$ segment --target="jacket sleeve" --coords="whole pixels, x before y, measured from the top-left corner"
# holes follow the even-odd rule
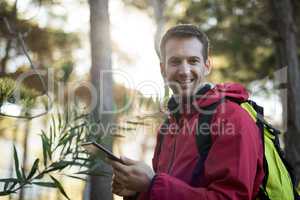
[[[193,187],[177,178],[164,173],[159,173],[155,176],[149,191],[150,200],[198,200],[249,200],[254,199],[255,190],[262,180],[263,176],[262,167],[263,153],[259,130],[255,123],[245,111],[233,103],[227,102],[225,113],[215,114],[214,118],[211,125],[211,131],[213,143],[204,166],[204,173],[205,187]],[[259,178],[256,177],[260,173]]]

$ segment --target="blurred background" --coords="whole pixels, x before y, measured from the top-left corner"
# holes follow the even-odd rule
[[[157,128],[164,118],[161,111],[165,109],[165,103],[171,93],[165,86],[160,74],[158,50],[159,41],[165,30],[175,24],[190,23],[200,26],[207,34],[210,40],[210,55],[214,69],[207,80],[214,83],[227,82],[239,82],[245,85],[251,93],[251,98],[264,107],[267,120],[283,132],[282,141],[288,159],[296,169],[296,181],[300,179],[300,139],[300,82],[299,49],[300,2],[296,0],[231,1],[211,0],[44,0],[0,0],[0,114],[0,145],[1,149],[0,170],[0,179],[18,176],[13,148],[14,144],[24,175],[29,172],[37,158],[45,159],[44,151],[45,147],[41,137],[42,130],[49,135],[58,126],[55,122],[75,109],[77,113],[91,114],[93,124],[100,124],[94,132],[106,146],[110,148],[118,155],[125,155],[130,158],[145,161],[150,165],[155,144]],[[60,182],[70,199],[118,199],[117,195],[113,198],[107,188],[110,179],[93,176],[85,176],[83,181],[63,175],[75,171],[72,167],[53,175]],[[62,190],[49,184],[29,184],[12,194],[0,196],[0,199],[65,199]],[[21,79],[21,86],[25,88],[21,93],[22,107],[14,106],[15,101],[8,98],[5,91]],[[10,186],[0,185],[0,191],[4,191]],[[33,110],[29,115],[23,107]],[[38,101],[38,96],[47,99]],[[103,164],[104,171],[109,169]]]

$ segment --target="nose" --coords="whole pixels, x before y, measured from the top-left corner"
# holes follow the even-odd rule
[[[190,67],[189,63],[185,60],[183,60],[179,68],[179,75],[184,77],[189,76],[191,68]]]

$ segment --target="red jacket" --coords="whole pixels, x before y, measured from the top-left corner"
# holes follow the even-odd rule
[[[153,167],[156,173],[148,192],[139,195],[139,200],[246,200],[251,200],[255,198],[263,179],[264,174],[263,169],[263,151],[260,133],[258,127],[245,110],[235,103],[227,100],[218,107],[211,122],[211,130],[212,146],[205,162],[203,174],[196,185],[192,183],[192,177],[194,170],[197,170],[196,164],[200,156],[197,147],[195,137],[195,130],[199,116],[199,112],[196,108],[204,107],[216,102],[225,96],[237,98],[241,100],[245,100],[249,97],[247,92],[240,84],[219,84],[208,91],[200,98],[194,100],[191,109],[184,108],[178,119],[175,119],[174,115],[169,115],[170,125],[167,134],[165,134],[160,154],[156,145],[153,161]]]

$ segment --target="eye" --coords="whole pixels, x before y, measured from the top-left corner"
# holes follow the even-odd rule
[[[173,58],[169,60],[169,64],[172,66],[177,66],[181,64],[181,59],[177,58]]]
[[[189,64],[194,65],[198,64],[199,63],[199,59],[197,58],[193,58],[195,57],[191,58],[188,60]]]

